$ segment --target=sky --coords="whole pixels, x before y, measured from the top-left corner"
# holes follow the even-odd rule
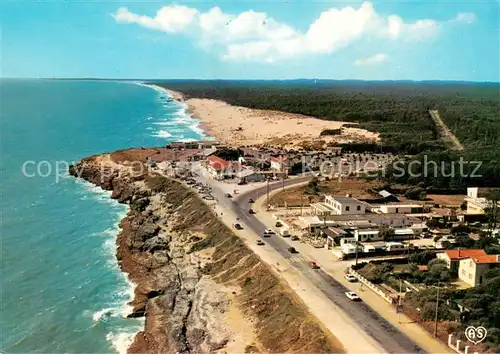
[[[47,0],[43,1],[0,1],[1,77],[90,77],[113,78],[188,79],[287,79],[300,78],[386,80],[435,80],[500,81],[500,3],[495,0],[451,1],[447,0],[421,1],[363,1],[341,2],[330,0],[291,0],[229,1],[211,2],[202,0],[170,2],[148,1],[103,1]]]

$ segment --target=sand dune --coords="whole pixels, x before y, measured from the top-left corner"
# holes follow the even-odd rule
[[[237,145],[263,144],[280,145],[286,147],[296,146],[302,143],[325,141],[325,143],[331,142],[366,141],[379,141],[378,133],[374,133],[358,128],[342,128],[342,135],[330,136],[319,136],[324,129],[338,129],[348,122],[323,120],[307,116],[277,111],[253,109],[231,105],[222,101],[207,99],[192,98],[185,100],[194,116],[201,120],[206,131],[211,135],[224,142]],[[169,94],[176,99],[182,99],[182,94],[169,90]]]

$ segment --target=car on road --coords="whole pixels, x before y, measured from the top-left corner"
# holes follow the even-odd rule
[[[308,264],[309,268],[314,269],[318,269],[320,268],[317,264],[316,262],[309,262]]]
[[[273,230],[269,229],[266,229],[262,234],[263,237],[270,237],[276,234]]]
[[[234,225],[235,229],[240,230],[241,230],[244,228],[240,225],[242,224],[237,223],[235,224]]]
[[[345,276],[344,276],[347,281],[350,282],[357,282],[357,278],[353,275],[351,274],[345,274]]]
[[[298,253],[298,251],[293,247],[288,247],[288,251],[291,253]]]
[[[360,297],[354,292],[345,292],[346,297],[353,301],[361,301]]]
[[[294,241],[300,240],[299,239],[299,237],[295,235],[293,235],[292,237],[291,235],[291,240]]]
[[[261,240],[257,240],[256,243],[258,245],[264,245],[264,242]]]
[[[256,214],[256,213],[253,209],[249,209],[249,214]]]
[[[228,193],[226,195],[227,198],[232,198],[232,195]]]
[[[248,203],[252,204],[253,202],[254,204],[254,201],[251,197],[248,201]]]

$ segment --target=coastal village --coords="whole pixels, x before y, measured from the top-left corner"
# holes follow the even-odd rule
[[[477,246],[481,240],[490,240],[486,244],[499,245],[500,231],[491,216],[491,208],[497,210],[498,203],[487,198],[487,190],[475,187],[467,188],[467,195],[426,195],[411,189],[395,190],[366,178],[367,174],[382,170],[395,158],[390,154],[359,154],[334,146],[317,149],[283,149],[266,146],[232,146],[211,140],[203,141],[169,143],[148,158],[148,165],[154,171],[179,180],[195,190],[215,211],[231,209],[230,203],[238,203],[246,216],[235,217],[229,224],[237,232],[244,229],[249,216],[257,219],[267,227],[259,231],[255,245],[264,248],[271,239],[279,238],[286,242],[287,252],[298,257],[311,268],[321,268],[348,287],[357,286],[356,291],[347,292],[346,296],[353,301],[360,300],[358,293],[365,287],[385,302],[395,307],[395,315],[404,314],[434,335],[441,338],[454,351],[466,353],[474,349],[439,326],[432,309],[413,306],[404,299],[438,287],[445,293],[449,290],[472,289],[483,284],[491,272],[500,270],[500,256]],[[443,297],[442,302],[449,312],[448,319],[458,324],[474,312],[469,302]]]

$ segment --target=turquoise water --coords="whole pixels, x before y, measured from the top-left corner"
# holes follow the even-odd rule
[[[143,326],[143,320],[124,318],[133,289],[118,268],[114,257],[117,223],[128,209],[108,198],[108,194],[84,182],[66,176],[64,161],[70,163],[86,156],[133,146],[158,146],[174,140],[203,138],[196,121],[188,116],[183,105],[168,100],[165,92],[131,83],[25,80],[1,80],[1,196],[0,200],[1,220],[1,320],[0,352],[87,353],[124,352],[134,333]],[[56,166],[61,168],[61,177],[57,175]]]

